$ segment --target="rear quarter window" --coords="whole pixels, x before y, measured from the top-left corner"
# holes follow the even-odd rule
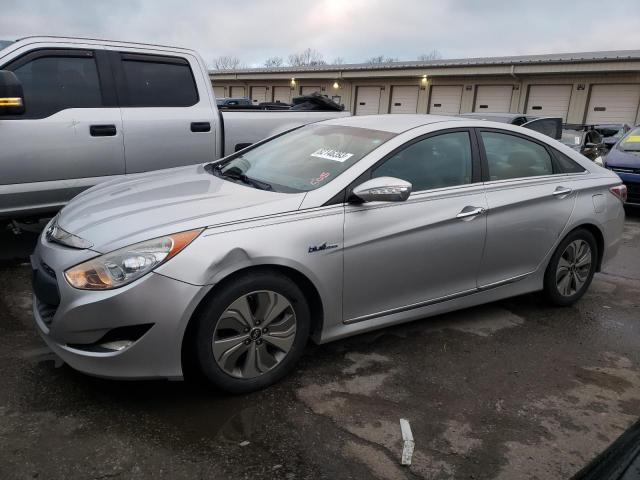
[[[489,131],[480,132],[489,171],[489,177],[491,181],[547,175],[553,174],[553,162],[545,147],[536,143],[514,135]]]
[[[586,169],[566,155],[554,149],[553,153],[557,161],[558,166],[560,170],[560,173],[581,173],[586,171]]]

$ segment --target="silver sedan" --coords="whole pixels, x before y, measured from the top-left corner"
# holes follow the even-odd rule
[[[264,141],[217,162],[150,173],[96,186],[75,198],[52,220],[40,239],[32,260],[34,284],[34,313],[37,327],[48,345],[72,367],[93,375],[115,378],[182,378],[186,370],[196,372],[218,387],[231,392],[248,392],[276,382],[294,367],[309,338],[320,344],[362,332],[539,290],[553,305],[564,306],[576,302],[586,291],[595,272],[617,252],[623,227],[625,188],[617,176],[549,137],[514,126],[470,119],[419,115],[391,115],[342,118],[302,127]]]

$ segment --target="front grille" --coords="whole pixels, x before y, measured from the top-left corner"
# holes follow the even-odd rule
[[[36,296],[36,307],[41,318],[44,323],[48,326],[50,325],[57,310],[57,306],[47,304],[37,299]]]
[[[40,264],[42,268],[48,275],[54,279],[56,278],[56,275],[54,270],[45,263],[43,262],[40,263]]]
[[[627,190],[627,203],[640,204],[640,184],[629,183],[625,183]]]
[[[32,263],[34,267],[32,277],[32,286],[36,301],[36,307],[40,316],[45,324],[49,325],[53,319],[60,302],[60,296],[55,271],[45,263],[40,260],[36,257]]]

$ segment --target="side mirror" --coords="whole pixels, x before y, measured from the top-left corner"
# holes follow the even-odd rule
[[[372,202],[376,201],[387,202],[399,202],[407,200],[410,195],[412,188],[411,183],[397,178],[389,177],[380,177],[366,181],[354,188],[352,192],[355,197],[364,202]]]
[[[0,70],[0,116],[5,115],[19,115],[25,112],[23,89],[21,83],[13,72],[5,70]]]

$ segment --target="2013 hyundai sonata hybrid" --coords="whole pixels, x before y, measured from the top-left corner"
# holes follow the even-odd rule
[[[261,142],[217,162],[156,172],[99,185],[83,193],[65,207],[43,233],[31,261],[34,271],[34,313],[37,326],[48,345],[72,367],[93,375],[115,378],[181,378],[186,365],[193,365],[213,384],[230,392],[246,392],[272,384],[293,368],[310,336],[318,344],[378,328],[538,290],[556,305],[570,305],[582,296],[601,265],[616,253],[623,229],[625,188],[617,176],[549,137],[514,126],[470,119],[417,115],[388,115],[342,118],[305,126]]]

